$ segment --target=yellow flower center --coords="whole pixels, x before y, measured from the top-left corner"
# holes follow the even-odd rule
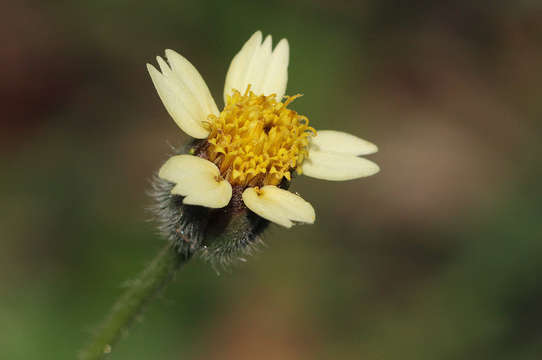
[[[208,145],[206,152],[208,159],[216,164],[220,170],[222,177],[233,185],[250,186],[277,185],[285,178],[291,181],[291,171],[296,170],[300,172],[299,166],[307,156],[310,137],[315,135],[316,131],[308,125],[308,118],[286,107],[300,95],[287,97],[284,103],[277,100],[274,95],[266,96],[256,95],[250,90],[250,84],[244,94],[234,89],[232,96],[228,96],[225,108],[218,116],[210,115],[208,119],[210,134],[207,141]]]

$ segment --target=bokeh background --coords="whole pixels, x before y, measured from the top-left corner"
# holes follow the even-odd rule
[[[542,175],[542,3],[534,0],[500,2],[367,0],[358,2],[342,1],[144,1],[103,0],[62,2],[25,0],[4,2],[0,15],[0,99],[2,108],[0,140],[0,359],[72,359],[123,288],[164,245],[146,211],[150,176],[168,156],[169,144],[180,145],[187,140],[164,110],[144,66],[167,48],[177,49],[197,66],[221,107],[223,82],[230,60],[255,30],[288,38],[291,48],[288,94],[304,93],[293,108],[309,117],[316,128],[345,130],[379,144],[380,152],[370,157],[382,166],[380,175],[340,184],[299,177],[292,187],[315,205],[317,223],[288,230],[273,226],[264,235],[268,247],[249,261],[219,275],[201,260],[190,263],[113,351],[112,359],[284,359],[494,359],[542,359],[542,190],[539,183]]]

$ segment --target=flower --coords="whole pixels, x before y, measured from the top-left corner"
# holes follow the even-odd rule
[[[287,40],[283,38],[272,50],[272,38],[268,35],[262,43],[262,32],[256,31],[233,59],[227,72],[224,90],[224,108],[220,112],[202,77],[191,63],[173,50],[165,50],[166,61],[157,56],[160,72],[151,64],[146,65],[158,94],[171,117],[185,133],[196,139],[188,153],[170,157],[159,171],[159,177],[173,184],[171,194],[181,196],[183,205],[195,205],[215,209],[223,208],[235,201],[237,207],[245,206],[260,217],[288,228],[295,223],[314,223],[315,212],[311,204],[298,195],[287,190],[293,175],[300,174],[320,179],[335,181],[349,180],[373,175],[380,170],[376,164],[359,156],[375,153],[378,149],[374,144],[347,133],[329,130],[317,131],[309,126],[308,118],[289,108],[292,102],[301,95],[284,96],[288,77],[289,47]]]

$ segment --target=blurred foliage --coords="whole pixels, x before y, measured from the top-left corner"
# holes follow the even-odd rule
[[[178,50],[197,66],[220,105],[224,78],[231,57],[256,29],[290,40],[289,93],[304,93],[294,106],[317,127],[349,131],[378,144],[381,151],[373,157],[382,167],[382,174],[363,180],[337,184],[302,178],[293,185],[317,210],[317,224],[287,230],[273,226],[264,236],[269,247],[248,262],[218,276],[205,263],[194,261],[182,270],[174,284],[149,309],[124,341],[113,350],[113,359],[491,359],[539,359],[542,355],[542,288],[537,278],[542,274],[542,192],[538,185],[541,173],[542,55],[542,6],[536,1],[498,2],[368,1],[321,1],[215,2],[158,0],[151,3],[122,1],[39,2],[30,0],[5,4],[1,16],[0,97],[3,109],[0,154],[2,165],[0,215],[0,359],[71,359],[121,291],[122,285],[150,261],[162,243],[149,219],[148,179],[166,157],[169,143],[177,145],[187,140],[164,111],[143,65],[168,48]]]

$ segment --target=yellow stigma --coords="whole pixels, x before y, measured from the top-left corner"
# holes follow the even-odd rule
[[[307,156],[310,137],[315,135],[316,131],[308,125],[308,118],[286,107],[300,95],[287,97],[284,103],[277,101],[275,95],[265,96],[257,96],[250,90],[250,84],[244,94],[234,89],[232,96],[228,96],[226,106],[219,116],[209,115],[209,126],[210,134],[207,141],[209,145],[206,150],[207,158],[216,164],[220,170],[222,176],[233,185],[248,186],[278,185],[284,177],[291,180],[291,171],[296,170],[300,172],[299,166]]]

